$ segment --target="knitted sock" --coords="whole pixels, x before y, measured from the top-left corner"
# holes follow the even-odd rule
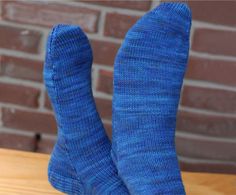
[[[110,155],[111,145],[108,138],[105,133],[102,123],[96,109],[92,93],[91,84],[91,76],[92,54],[91,48],[87,37],[79,27],[68,25],[57,25],[53,30],[48,39],[46,59],[44,67],[44,76],[45,84],[55,112],[58,128],[58,139],[51,157],[48,173],[50,181],[54,187],[61,191],[71,194],[81,194],[85,193],[90,195],[95,194],[100,194],[104,195],[111,194],[128,194],[127,190],[117,174],[117,171],[113,163]]]
[[[113,110],[113,136],[112,157],[117,166],[118,172],[129,190],[131,194],[143,194],[174,195],[185,194],[177,159],[174,140],[175,136],[176,114],[184,75],[188,58],[189,44],[189,38],[191,23],[191,12],[186,4],[180,3],[163,3],[158,7],[151,11],[141,18],[128,32],[115,60],[114,83]]]

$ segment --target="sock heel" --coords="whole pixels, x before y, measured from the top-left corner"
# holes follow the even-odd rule
[[[57,142],[54,147],[48,166],[48,180],[52,186],[58,190],[59,190],[70,195],[80,195],[84,194],[83,185],[80,180],[78,180],[76,176],[76,172],[73,167],[69,164],[69,160],[67,157],[67,153],[64,147],[62,147],[62,143],[58,144],[60,143]]]
[[[80,181],[72,178],[66,177],[62,177],[62,176],[57,174],[57,173],[53,171],[53,166],[50,166],[48,172],[48,180],[53,187],[58,190],[64,193],[66,193],[70,195],[78,195],[83,194],[79,188],[79,191],[76,187]]]

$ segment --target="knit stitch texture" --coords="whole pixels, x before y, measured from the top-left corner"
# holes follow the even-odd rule
[[[114,69],[113,123],[113,137],[112,156],[121,177],[129,190],[131,194],[137,194],[180,195],[185,194],[184,187],[182,181],[175,148],[175,136],[176,116],[181,89],[187,63],[189,50],[189,39],[191,24],[191,12],[187,5],[183,3],[161,3],[159,6],[145,15],[129,30],[121,47],[118,52],[115,62]]]
[[[48,39],[47,45],[46,58],[44,68],[44,77],[45,83],[55,114],[58,127],[58,137],[57,142],[52,153],[48,171],[49,180],[54,187],[63,192],[76,195],[85,194],[91,195],[95,194],[106,195],[110,194],[119,195],[128,194],[128,191],[119,177],[110,155],[111,144],[105,132],[100,118],[97,112],[91,88],[91,77],[92,51],[88,40],[86,36],[78,26],[68,25],[59,25],[54,27]]]

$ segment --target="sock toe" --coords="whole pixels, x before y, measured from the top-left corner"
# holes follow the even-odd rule
[[[163,2],[165,3],[161,3],[160,6],[159,6],[155,9],[167,9],[171,12],[173,12],[173,11],[178,13],[182,15],[183,16],[190,17],[191,19],[191,11],[189,7],[186,3],[180,3],[174,2],[176,3],[168,2]]]
[[[54,26],[50,34],[49,34],[46,51],[46,68],[52,68],[63,71],[67,70],[72,66],[77,66],[80,64],[91,66],[92,62],[92,50],[89,44],[88,38],[87,37],[84,33],[82,29],[78,26],[70,25],[61,24]],[[57,63],[53,63],[55,60]]]
[[[191,11],[187,4],[185,3],[178,3],[164,2],[166,3],[161,3],[158,7],[150,11],[147,15],[147,17],[151,17],[150,21],[157,23],[159,27],[163,27],[163,30],[167,26],[174,31],[180,33],[185,37],[189,37],[189,34],[191,26],[191,20],[192,16]]]
[[[76,75],[82,75],[83,79],[87,81],[86,83],[90,86],[90,80],[92,61],[93,61],[92,50],[87,37],[83,31],[79,26],[59,24],[59,25],[54,26],[48,38],[46,49],[46,57],[44,65],[44,70],[43,72],[45,84],[48,89],[49,95],[53,93],[55,82],[60,82],[64,87],[62,88],[67,88],[69,82],[69,86],[77,82]],[[51,95],[51,100],[55,99],[55,97]]]

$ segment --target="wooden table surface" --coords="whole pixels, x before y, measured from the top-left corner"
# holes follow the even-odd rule
[[[63,193],[58,192],[51,187],[47,180],[47,164],[49,159],[49,155],[24,152],[2,149],[0,149],[0,195],[59,195]],[[188,195],[236,195],[236,175],[215,174],[197,173],[183,172],[183,178],[187,194]]]

